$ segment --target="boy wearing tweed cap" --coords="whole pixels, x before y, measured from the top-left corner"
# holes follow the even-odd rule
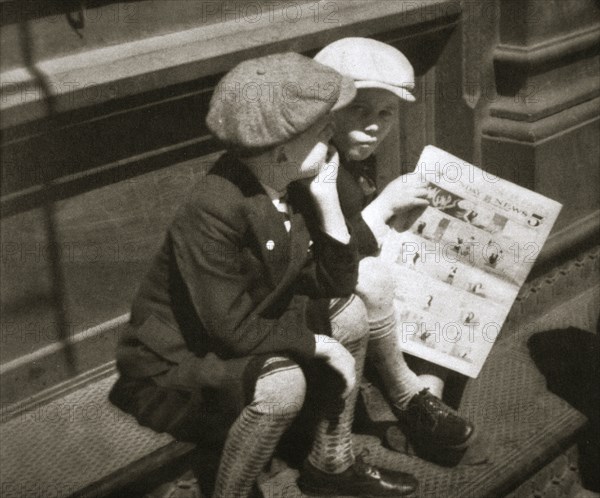
[[[339,155],[328,145],[333,133],[330,112],[350,103],[356,92],[351,80],[303,56],[293,53],[272,55],[240,63],[219,82],[212,97],[206,125],[227,149],[193,191],[170,225],[162,248],[133,303],[130,326],[120,341],[116,362],[121,375],[111,394],[111,400],[145,425],[180,439],[206,443],[227,431],[213,494],[214,498],[246,497],[279,441],[305,403],[306,395],[332,385],[337,388],[313,399],[330,400],[332,405],[312,407],[320,416],[313,445],[299,479],[300,489],[306,493],[381,496],[398,496],[413,493],[417,481],[408,474],[377,469],[354,456],[350,428],[365,354],[368,329],[364,304],[352,294],[357,278],[357,248],[343,218],[336,187]],[[328,92],[313,92],[327,86]]]

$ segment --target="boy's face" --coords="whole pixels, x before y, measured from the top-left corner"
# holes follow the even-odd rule
[[[318,174],[320,165],[323,164],[326,159],[329,143],[333,135],[333,121],[331,115],[327,115],[321,119],[302,134],[290,141],[284,145],[284,150],[287,157],[286,174],[288,179],[292,181],[304,178],[312,178]]]
[[[335,130],[334,141],[343,156],[351,160],[359,161],[368,158],[377,148],[389,132],[398,115],[398,97],[387,90],[374,88],[365,88],[357,90],[357,95],[351,104],[335,113]]]

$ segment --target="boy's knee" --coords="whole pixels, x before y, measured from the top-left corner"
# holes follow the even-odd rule
[[[389,267],[378,259],[373,257],[369,257],[362,260],[359,265],[359,273],[357,289],[357,293],[366,300],[371,297],[375,298],[381,295],[393,295],[394,283]]]
[[[393,307],[393,301],[395,284],[389,268],[386,264],[375,258],[365,258],[360,262],[358,284],[356,288],[356,292],[364,302],[371,318],[390,314]]]
[[[361,298],[354,294],[349,300],[343,310],[331,319],[332,337],[342,343],[357,341],[369,335],[369,325],[366,305]]]
[[[307,389],[307,383],[303,372],[301,368],[298,364],[287,358],[282,357],[275,359],[281,360],[281,366],[276,366],[274,370],[263,376],[259,377],[256,385],[254,397],[252,404],[257,411],[275,416],[289,417],[297,415],[303,405]]]

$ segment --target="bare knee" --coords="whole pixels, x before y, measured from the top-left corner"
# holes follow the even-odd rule
[[[370,257],[361,260],[359,267],[359,275],[357,288],[357,292],[366,303],[367,305],[372,301],[380,301],[385,298],[393,296],[394,288],[394,282],[389,269],[388,265],[375,258]]]
[[[394,283],[389,267],[386,264],[375,258],[365,258],[360,263],[358,284],[356,288],[356,294],[365,302],[370,321],[376,321],[389,316],[393,313]]]
[[[344,307],[341,311],[331,318],[332,337],[342,343],[357,341],[369,335],[369,325],[367,315],[367,309],[362,299],[356,295],[352,295],[346,303]]]
[[[291,359],[284,357],[273,357],[268,360],[273,366],[273,370],[261,374],[256,384],[254,398],[252,404],[256,411],[276,416],[288,417],[297,415],[303,405],[306,394],[307,386],[304,374],[300,366]]]

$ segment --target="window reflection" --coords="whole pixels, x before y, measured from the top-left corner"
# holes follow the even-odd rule
[[[134,294],[153,257],[163,240],[167,225],[195,182],[202,176],[216,155],[196,159],[85,193],[55,204],[59,261],[64,276],[65,292],[65,310],[68,321],[66,331],[70,340],[82,332],[127,313]],[[2,243],[2,277],[0,289],[0,310],[2,314],[2,344],[0,358],[2,364],[56,343],[61,339],[51,298],[52,289],[50,251],[43,210],[39,208],[5,218],[1,221]],[[82,372],[113,359],[117,331],[111,332],[111,337],[92,339],[85,347],[94,350],[94,354],[80,355],[77,359],[77,371]]]

